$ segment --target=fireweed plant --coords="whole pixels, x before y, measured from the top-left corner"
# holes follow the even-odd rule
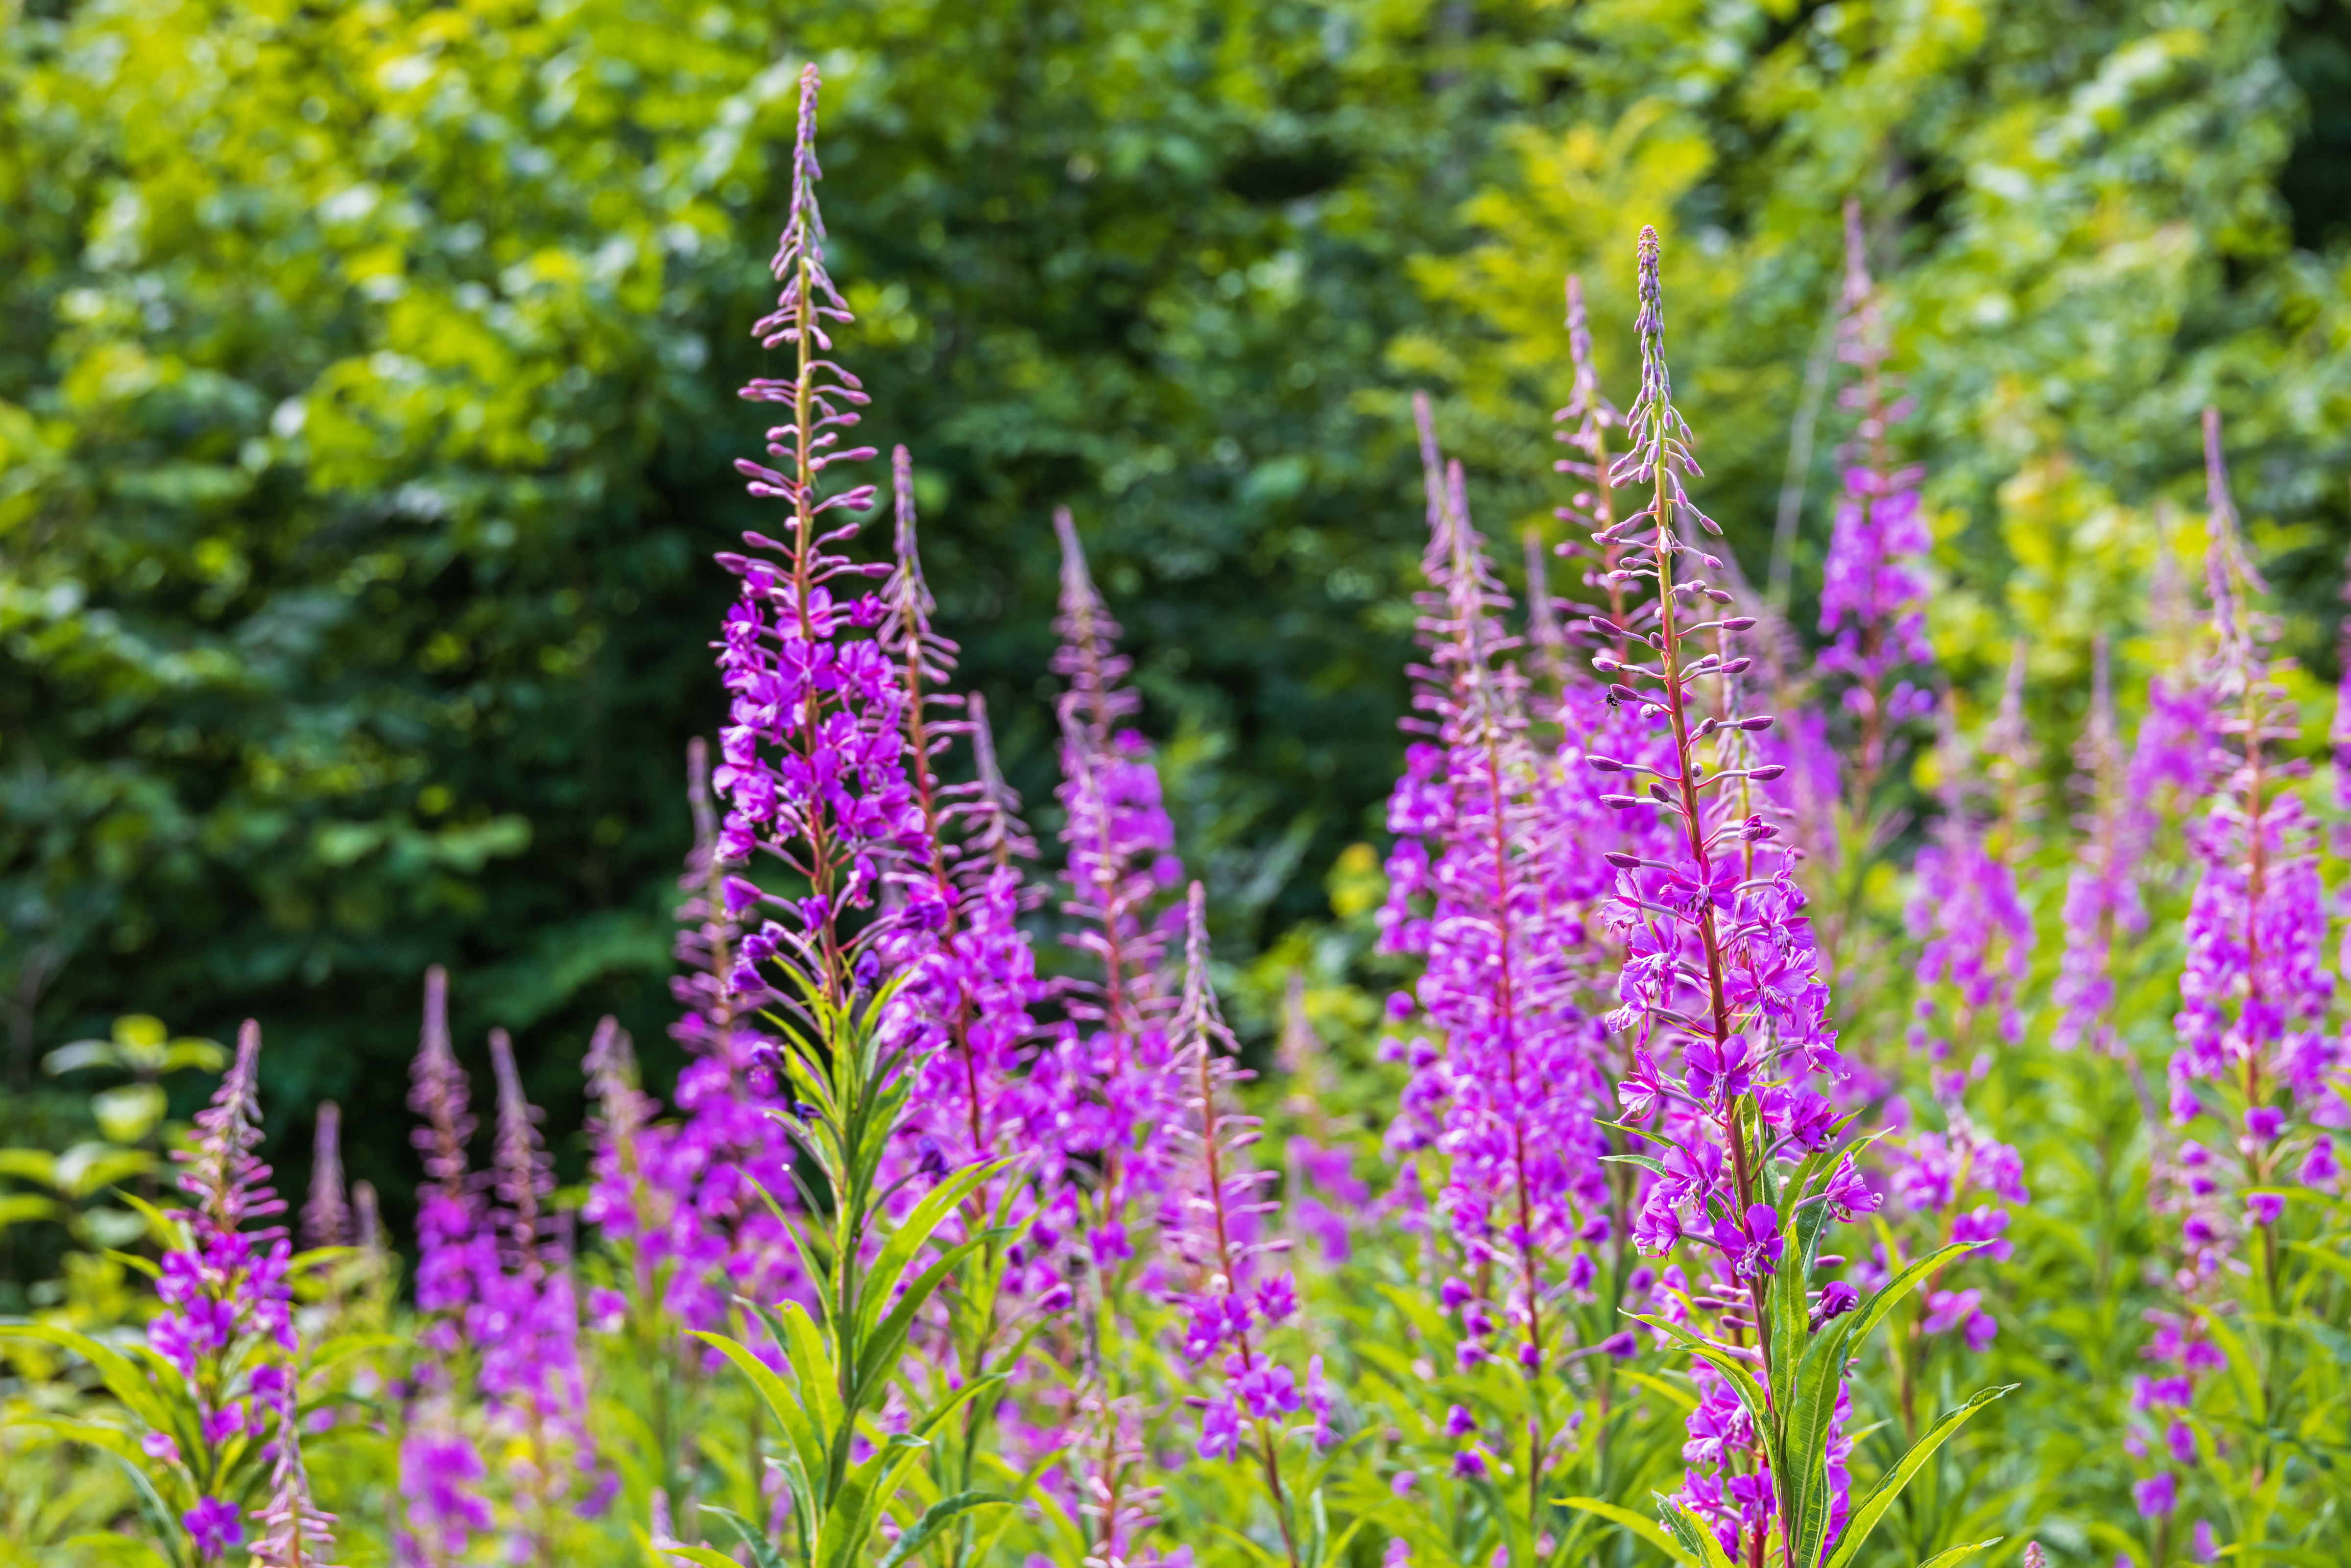
[[[2335,966],[2351,722],[2337,706],[2334,788],[2318,789],[2210,418],[2203,585],[2183,581],[2161,526],[2145,641],[2098,636],[2066,827],[2042,821],[2026,649],[1976,727],[1927,641],[1923,475],[1901,455],[1896,324],[1850,212],[1837,342],[1850,382],[1815,658],[1719,545],[1667,365],[1659,242],[1636,247],[1638,394],[1606,395],[1581,279],[1567,279],[1558,437],[1572,545],[1523,532],[1524,596],[1513,597],[1425,397],[1414,400],[1426,543],[1388,851],[1352,851],[1332,883],[1339,922],[1253,972],[1215,960],[1209,890],[1186,873],[1133,666],[1071,512],[1056,514],[1055,796],[1032,833],[923,571],[912,453],[893,451],[888,486],[850,479],[865,393],[834,343],[854,327],[825,253],[813,67],[803,72],[775,308],[755,329],[775,368],[743,390],[776,420],[742,476],[781,521],[716,558],[737,590],[714,643],[726,722],[687,758],[695,831],[679,881],[674,1083],[659,1098],[614,1019],[587,1042],[583,1178],[565,1188],[509,1038],[455,1039],[445,973],[430,971],[410,1093],[423,1176],[405,1280],[324,1106],[298,1253],[260,1164],[260,1034],[249,1025],[211,1104],[180,1132],[176,1207],[124,1193],[135,1237],[88,1260],[69,1311],[0,1325],[10,1366],[37,1371],[0,1425],[14,1488],[50,1442],[104,1458],[119,1504],[77,1547],[170,1563],[697,1563],[705,1568],[1840,1568],[1906,1563],[2341,1560],[2346,1070]],[[152,1288],[111,1327],[80,1303],[105,1271]],[[2008,1369],[2047,1363],[2063,1386],[1990,1408]],[[1280,996],[1270,1069],[1249,1027]],[[0,1175],[82,1167],[6,1151]]]
[[[1663,765],[1593,755],[1586,763],[1639,790],[1603,798],[1620,810],[1656,812],[1673,826],[1671,859],[1610,851],[1619,875],[1614,913],[1632,933],[1610,1028],[1635,1041],[1619,1092],[1627,1132],[1654,1152],[1619,1155],[1653,1176],[1633,1232],[1644,1252],[1677,1259],[1661,1311],[1635,1320],[1697,1357],[1701,1404],[1692,1414],[1691,1472],[1664,1516],[1681,1549],[1709,1562],[1849,1563],[1924,1459],[2000,1389],[1990,1390],[1938,1420],[1866,1497],[1853,1502],[1844,1471],[1847,1367],[1872,1331],[1937,1269],[1970,1249],[1956,1242],[1907,1263],[1865,1298],[1822,1244],[1830,1220],[1849,1224],[1884,1201],[1857,1168],[1854,1120],[1833,1098],[1843,1066],[1786,843],[1754,804],[1750,787],[1779,776],[1776,765],[1756,765],[1744,737],[1771,727],[1771,716],[1701,707],[1750,665],[1727,641],[1754,621],[1719,612],[1734,597],[1704,577],[1722,565],[1689,535],[1721,531],[1689,498],[1691,433],[1675,405],[1665,350],[1658,239],[1645,229],[1638,250],[1642,387],[1626,420],[1630,446],[1608,474],[1612,486],[1646,486],[1646,504],[1593,538],[1597,545],[1633,544],[1612,574],[1651,593],[1634,626],[1593,617],[1605,637],[1636,632],[1656,662],[1594,656],[1615,703],[1671,737]]]
[[[2224,1544],[2270,1541],[2281,1494],[2340,1375],[2339,1344],[2304,1325],[2340,1319],[2343,1207],[2336,1138],[2351,1119],[2342,1036],[2327,1026],[2335,980],[2327,966],[2328,902],[2318,867],[2322,829],[2303,797],[2305,767],[2283,750],[2299,736],[2299,718],[2281,682],[2292,666],[2269,652],[2276,629],[2255,603],[2266,588],[2246,552],[2231,491],[2218,411],[2206,409],[2203,426],[2208,492],[2206,575],[2211,616],[2183,731],[2206,737],[2201,817],[2189,836],[2198,874],[2189,910],[2168,1094],[2172,1130],[2155,1174],[2172,1250],[2168,1300],[2151,1312],[2150,1373],[2136,1381],[2129,1447],[2142,1471],[2133,1489],[2151,1562],[2168,1561],[2181,1542],[2207,1561]]]

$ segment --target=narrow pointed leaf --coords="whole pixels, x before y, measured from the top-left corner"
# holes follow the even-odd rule
[[[1010,1500],[997,1494],[970,1490],[946,1497],[929,1506],[881,1559],[878,1568],[894,1568],[928,1544],[944,1526],[958,1516],[979,1508],[1008,1505]]]
[[[839,1393],[839,1372],[831,1348],[801,1303],[789,1300],[779,1304],[778,1311],[787,1335],[785,1347],[808,1402],[808,1412],[822,1431],[845,1441],[847,1435],[843,1430],[844,1413]]]
[[[765,1534],[733,1511],[709,1504],[701,1504],[700,1512],[715,1517],[724,1522],[753,1556],[754,1568],[784,1568],[784,1557]]]
[[[748,1377],[782,1427],[803,1475],[795,1479],[802,1484],[826,1472],[831,1430],[820,1431],[810,1420],[809,1402],[785,1377],[768,1365],[751,1348],[729,1337],[695,1330],[695,1336],[721,1352],[740,1371]]]
[[[1004,1167],[1003,1161],[963,1167],[951,1174],[917,1204],[886,1239],[868,1270],[861,1309],[861,1331],[870,1333],[884,1302],[889,1301],[901,1276],[940,1226],[978,1187]]]
[[[1556,1500],[1561,1505],[1599,1517],[1630,1531],[1665,1553],[1682,1568],[1699,1568],[1699,1560],[1686,1550],[1658,1523],[1633,1511],[1601,1500],[1585,1497],[1571,1497]]]
[[[1700,1568],[1736,1568],[1705,1521],[1676,1498],[1657,1495],[1662,1519],[1687,1556]]]
[[[1835,1549],[1827,1561],[1824,1568],[1846,1568],[1855,1561],[1874,1528],[1935,1451],[1981,1408],[2020,1385],[2010,1384],[1982,1390],[1961,1406],[1943,1416],[1883,1478],[1864,1500],[1854,1508]]]
[[[852,1391],[861,1402],[866,1391],[879,1385],[894,1366],[918,1314],[939,1288],[983,1242],[977,1239],[957,1245],[932,1264],[909,1285],[888,1314],[873,1331],[863,1346]]]

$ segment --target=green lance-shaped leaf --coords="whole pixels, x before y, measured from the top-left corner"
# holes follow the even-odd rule
[[[862,1292],[857,1328],[861,1337],[870,1333],[901,1276],[941,1225],[987,1181],[1004,1168],[1005,1161],[964,1166],[949,1176],[915,1205],[884,1241],[867,1271]]]
[[[1999,1544],[2005,1537],[1995,1537],[1985,1541],[1951,1547],[1919,1564],[1919,1568],[1956,1568],[1957,1564],[1977,1552]]]
[[[761,1531],[733,1511],[706,1503],[699,1506],[703,1514],[718,1519],[738,1540],[743,1547],[751,1554],[753,1568],[785,1568],[785,1561],[781,1553]]]
[[[845,1411],[840,1396],[839,1366],[835,1359],[835,1350],[799,1301],[779,1302],[776,1312],[785,1332],[785,1349],[807,1403],[809,1415],[820,1430],[845,1441],[847,1422],[852,1413]]]
[[[1693,1563],[1693,1568],[1736,1568],[1705,1521],[1679,1499],[1654,1493],[1660,1507],[1661,1520],[1681,1547],[1681,1560]]]
[[[697,1564],[699,1568],[742,1568],[742,1564],[734,1559],[705,1545],[678,1545],[658,1549],[660,1557],[665,1559],[681,1559]]]
[[[1969,1244],[1950,1244],[1908,1264],[1851,1315],[1824,1325],[1809,1342],[1797,1365],[1784,1424],[1784,1466],[1774,1457],[1785,1519],[1797,1544],[1799,1562],[1816,1562],[1826,1539],[1830,1508],[1825,1451],[1844,1371],[1851,1357],[1899,1301],[1941,1268],[1973,1250]]]
[[[835,1495],[820,1528],[815,1568],[847,1568],[858,1561],[890,1500],[894,1497],[929,1447],[925,1440],[911,1434],[892,1435],[872,1455],[851,1468]]]
[[[1586,1497],[1570,1497],[1555,1500],[1561,1505],[1599,1517],[1618,1525],[1655,1546],[1681,1568],[1700,1568],[1700,1560],[1687,1550],[1660,1524],[1628,1509],[1601,1500]]]
[[[928,1544],[946,1524],[961,1515],[981,1508],[1008,1505],[1010,1500],[998,1494],[970,1490],[946,1497],[929,1506],[883,1557],[877,1568],[895,1568]]]
[[[983,1238],[966,1241],[951,1249],[910,1282],[899,1301],[862,1345],[852,1388],[852,1401],[862,1405],[868,1392],[885,1385],[919,1313],[935,1292],[986,1241]]]
[[[20,1337],[46,1342],[88,1359],[113,1396],[153,1429],[168,1432],[173,1430],[169,1411],[131,1356],[74,1331],[46,1324],[0,1324],[0,1337]],[[177,1371],[159,1361],[175,1379]]]
[[[1876,1524],[1922,1467],[1941,1445],[1980,1409],[2020,1385],[2008,1385],[1982,1390],[1963,1406],[1941,1417],[1883,1478],[1860,1504],[1854,1508],[1836,1547],[1824,1568],[1849,1568]]]
[[[810,1418],[810,1405],[789,1381],[768,1365],[749,1347],[727,1336],[696,1330],[695,1336],[717,1349],[750,1380],[783,1428],[791,1451],[786,1462],[797,1473],[788,1477],[794,1482],[795,1497],[805,1496],[811,1482],[828,1472],[829,1428],[821,1432]]]

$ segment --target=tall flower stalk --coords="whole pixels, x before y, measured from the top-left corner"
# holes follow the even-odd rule
[[[1855,440],[1845,451],[1844,496],[1837,506],[1821,594],[1820,631],[1834,639],[1820,657],[1822,670],[1847,681],[1842,700],[1857,723],[1853,809],[1857,821],[1866,819],[1899,727],[1933,711],[1934,696],[1916,677],[1935,660],[1925,632],[1925,588],[1918,562],[1931,546],[1917,495],[1923,469],[1897,464],[1891,444],[1891,427],[1907,417],[1910,403],[1885,367],[1891,354],[1879,287],[1871,275],[1859,204],[1848,201],[1844,211],[1846,268],[1837,354],[1856,374],[1840,400],[1858,416]]]
[[[1529,1551],[1544,1509],[1544,1473],[1558,1427],[1550,1375],[1570,1345],[1562,1296],[1591,1282],[1587,1225],[1609,1205],[1596,1120],[1604,1083],[1591,1053],[1598,1034],[1575,1000],[1591,946],[1580,917],[1587,911],[1560,863],[1576,852],[1552,813],[1545,764],[1531,742],[1526,684],[1499,617],[1510,605],[1468,513],[1462,470],[1441,458],[1427,399],[1416,397],[1430,530],[1417,632],[1429,662],[1415,666],[1414,728],[1433,737],[1409,747],[1405,773],[1390,798],[1389,825],[1397,834],[1382,945],[1426,960],[1413,995],[1443,1048],[1420,1061],[1406,1100],[1420,1106],[1443,1176],[1433,1206],[1459,1252],[1461,1270],[1440,1291],[1464,1328],[1456,1354],[1465,1370],[1499,1353],[1520,1370],[1526,1405],[1488,1438],[1514,1448],[1522,1431],[1523,1511],[1511,1508],[1514,1556]]]
[[[2256,1481],[2287,1460],[2275,1434],[2294,1428],[2302,1385],[2287,1370],[2299,1343],[2274,1327],[2311,1265],[2294,1245],[2289,1194],[2335,1182],[2333,1131],[2346,1121],[2343,1043],[2325,1028],[2335,982],[2325,959],[2329,912],[2316,862],[2320,835],[2297,789],[2298,768],[2280,753],[2299,733],[2295,707],[2278,679],[2285,665],[2268,653],[2275,631],[2254,601],[2267,588],[2247,555],[2231,492],[2218,411],[2206,409],[2203,422],[2208,506],[2209,653],[2200,674],[2205,718],[2186,727],[2214,737],[2210,790],[2189,841],[2199,872],[2186,922],[2187,952],[2169,1071],[2171,1116],[2183,1136],[2165,1164],[2166,1206],[2178,1216],[2177,1310],[2159,1314],[2149,1357],[2176,1364],[2177,1375],[2141,1380],[2135,1406],[2162,1424],[2168,1458],[2135,1488],[2158,1561],[2167,1550],[2182,1483],[2198,1484],[2203,1439],[2220,1417],[2199,1374],[2224,1370],[2235,1355],[2251,1363],[2227,1382],[2237,1456],[2226,1469],[2211,1469],[2244,1542],[2266,1541],[2273,1494]]]
[[[1642,388],[1626,421],[1632,446],[1610,474],[1614,485],[1647,486],[1648,504],[1594,542],[1632,544],[1616,573],[1654,591],[1656,630],[1642,640],[1656,662],[1595,658],[1617,701],[1670,734],[1670,758],[1661,767],[1593,756],[1592,766],[1646,786],[1609,799],[1623,809],[1657,810],[1677,828],[1677,858],[1667,862],[1618,852],[1619,897],[1636,930],[1612,1024],[1634,1035],[1633,1068],[1619,1089],[1626,1120],[1659,1154],[1628,1155],[1656,1176],[1635,1230],[1645,1251],[1682,1249],[1711,1279],[1641,1322],[1691,1352],[1725,1389],[1723,1439],[1697,1450],[1713,1463],[1667,1503],[1665,1521],[1687,1551],[1710,1563],[1850,1563],[1907,1478],[1908,1461],[1848,1512],[1834,1479],[1847,1362],[1907,1291],[1965,1249],[1943,1248],[1908,1264],[1864,1304],[1852,1283],[1829,1278],[1815,1287],[1827,1221],[1849,1220],[1879,1206],[1843,1135],[1849,1123],[1822,1091],[1842,1069],[1802,904],[1774,828],[1740,806],[1747,780],[1768,781],[1778,769],[1750,762],[1742,737],[1771,727],[1770,716],[1698,711],[1704,688],[1749,666],[1729,643],[1752,619],[1719,613],[1733,596],[1702,576],[1719,566],[1685,530],[1720,531],[1691,500],[1685,481],[1698,476],[1688,427],[1675,406],[1666,355],[1657,236],[1645,228],[1638,250]],[[1933,1425],[1913,1454],[1933,1450],[1991,1392]],[[1700,757],[1700,743],[1719,737],[1715,767]]]
[[[742,395],[790,411],[768,434],[768,464],[737,462],[752,494],[789,507],[789,538],[746,534],[752,554],[718,558],[740,582],[719,662],[731,701],[716,782],[730,805],[716,852],[746,873],[781,873],[789,891],[764,890],[751,874],[727,873],[720,890],[728,916],[765,915],[739,943],[737,967],[773,975],[782,1037],[761,1053],[783,1103],[768,1112],[792,1139],[810,1201],[799,1216],[775,1210],[808,1279],[807,1297],[747,1304],[786,1364],[779,1372],[759,1347],[730,1334],[699,1333],[748,1378],[783,1437],[772,1458],[755,1432],[744,1469],[773,1464],[784,1485],[777,1528],[705,1507],[764,1561],[784,1552],[805,1568],[857,1562],[923,1461],[928,1436],[1002,1378],[974,1376],[910,1416],[900,1431],[875,1448],[865,1436],[899,1385],[899,1362],[925,1312],[986,1238],[947,1241],[940,1228],[1002,1168],[987,1161],[952,1171],[894,1218],[886,1168],[935,1041],[903,1024],[895,1002],[942,902],[891,894],[935,862],[911,773],[904,671],[875,631],[891,618],[885,596],[859,587],[892,569],[845,554],[876,494],[872,484],[828,489],[826,470],[875,455],[871,447],[837,449],[868,399],[852,374],[828,359],[830,329],[852,319],[826,268],[815,141],[820,77],[814,64],[803,68],[789,209],[772,269],[782,287],[777,308],[755,329],[765,347],[793,349],[794,376],[752,380]],[[954,1519],[996,1499],[970,1490],[938,1500],[900,1529],[896,1558],[914,1554]],[[710,1568],[731,1568],[734,1559],[703,1545],[670,1550]]]
[[[1182,875],[1155,762],[1143,735],[1119,722],[1140,709],[1140,695],[1123,683],[1132,663],[1117,647],[1121,631],[1092,581],[1073,521],[1065,508],[1053,518],[1061,551],[1061,586],[1053,669],[1067,684],[1058,702],[1067,894],[1062,909],[1075,923],[1065,940],[1092,961],[1089,973],[1064,985],[1061,1082],[1086,1097],[1070,1109],[1078,1125],[1075,1147],[1092,1151],[1102,1166],[1087,1239],[1092,1266],[1107,1279],[1134,1255],[1134,1220],[1156,1220],[1172,1157],[1165,1138],[1174,1091],[1168,1019],[1175,1003],[1162,971],[1166,942],[1167,893]]]
[[[1581,455],[1554,461],[1554,469],[1584,484],[1555,515],[1562,521],[1581,525],[1594,535],[1614,537],[1615,521],[1608,433],[1624,427],[1624,416],[1599,387],[1581,277],[1571,272],[1564,282],[1565,319],[1573,375],[1570,401],[1552,416],[1555,426],[1574,425],[1555,430],[1555,439],[1573,446]],[[1585,572],[1586,586],[1598,588],[1605,594],[1612,622],[1622,625],[1626,616],[1625,580],[1616,573],[1625,550],[1622,542],[1601,547],[1595,569]],[[1619,640],[1618,655],[1629,654],[1629,642]]]
[[[461,1418],[473,1391],[471,1344],[465,1323],[482,1280],[496,1273],[496,1242],[480,1187],[471,1179],[467,1150],[475,1129],[467,1077],[455,1059],[447,1020],[447,972],[436,965],[427,971],[420,1047],[411,1069],[410,1107],[423,1121],[411,1138],[422,1156],[426,1181],[418,1190],[416,1306],[422,1320],[416,1340],[424,1352],[414,1372],[399,1459],[400,1514],[393,1542],[401,1563],[419,1568],[438,1568],[465,1560],[475,1534],[493,1529],[496,1519],[482,1489],[486,1471],[474,1436]]]
[[[2061,1051],[2087,1045],[2103,1053],[2114,1053],[2113,1015],[2119,943],[2147,926],[2137,873],[2130,806],[2125,795],[2125,762],[2114,703],[2109,641],[2103,632],[2095,637],[2091,710],[2075,755],[2085,799],[2062,909],[2064,946],[2051,997],[2058,1010],[2051,1042]]]
[[[191,1568],[243,1555],[283,1568],[311,1568],[331,1550],[331,1518],[313,1502],[299,1449],[303,1348],[293,1309],[294,1255],[285,1228],[271,1221],[287,1208],[269,1184],[270,1169],[255,1152],[264,1138],[258,1097],[259,1028],[250,1019],[242,1026],[233,1062],[208,1106],[197,1113],[191,1144],[173,1152],[186,1209],[149,1212],[164,1245],[154,1276],[162,1309],[147,1324],[144,1347],[134,1354],[58,1324],[18,1322],[0,1325],[0,1335],[45,1341],[85,1359],[137,1426],[129,1430],[110,1420],[58,1419],[57,1430],[131,1468],[156,1554],[175,1568]]]
[[[1258,1137],[1258,1120],[1228,1109],[1239,1072],[1233,1061],[1238,1045],[1225,1024],[1209,975],[1205,888],[1194,881],[1187,898],[1185,981],[1175,1032],[1184,1117],[1178,1142],[1191,1169],[1179,1192],[1177,1246],[1197,1276],[1198,1287],[1190,1298],[1184,1355],[1196,1364],[1220,1361],[1224,1378],[1219,1393],[1192,1401],[1204,1410],[1197,1454],[1204,1459],[1233,1459],[1251,1447],[1291,1568],[1300,1563],[1297,1521],[1281,1465],[1283,1419],[1301,1408],[1295,1375],[1265,1354],[1264,1334],[1296,1313],[1299,1306],[1290,1275],[1260,1275],[1255,1260],[1288,1245],[1262,1218],[1278,1207],[1263,1195],[1277,1173],[1249,1168],[1245,1151]],[[1324,1396],[1315,1416],[1326,1445],[1328,1404]],[[1310,1393],[1320,1392],[1320,1359],[1310,1373]]]

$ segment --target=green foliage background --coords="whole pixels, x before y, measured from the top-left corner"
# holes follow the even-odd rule
[[[1054,577],[1049,508],[1071,504],[1136,650],[1190,862],[1208,876],[1223,956],[1299,955],[1343,846],[1372,836],[1395,762],[1420,525],[1402,394],[1430,384],[1489,532],[1552,522],[1548,413],[1564,396],[1560,273],[1587,272],[1610,390],[1629,398],[1629,241],[1644,221],[1667,234],[1670,338],[1720,517],[1750,575],[1767,572],[1776,514],[1802,481],[1791,576],[1800,611],[1823,541],[1838,416],[1827,409],[1807,465],[1789,455],[1837,279],[1839,204],[1862,199],[1921,417],[1911,428],[1944,542],[1936,631],[1953,676],[1980,688],[2026,631],[2053,758],[2071,739],[2093,629],[2134,619],[2159,502],[2197,493],[2196,409],[2227,411],[2242,495],[2306,655],[2326,662],[2346,515],[2351,20],[2341,5],[1625,0],[840,4],[574,0],[571,4],[0,3],[0,913],[11,1139],[79,1103],[24,1093],[37,1053],[134,1009],[223,1039],[248,1013],[266,1022],[272,1126],[307,1142],[298,1103],[343,1100],[353,1174],[405,1192],[400,1105],[423,967],[453,967],[460,1040],[514,1027],[554,1127],[579,1124],[576,1058],[599,1011],[661,1040],[686,737],[716,721],[706,643],[727,584],[706,558],[751,517],[726,465],[758,432],[730,390],[759,365],[743,329],[761,308],[799,61],[826,66],[826,215],[860,324],[841,350],[876,395],[867,432],[915,450],[933,580],[1040,827],[1053,823],[1043,681]]]

